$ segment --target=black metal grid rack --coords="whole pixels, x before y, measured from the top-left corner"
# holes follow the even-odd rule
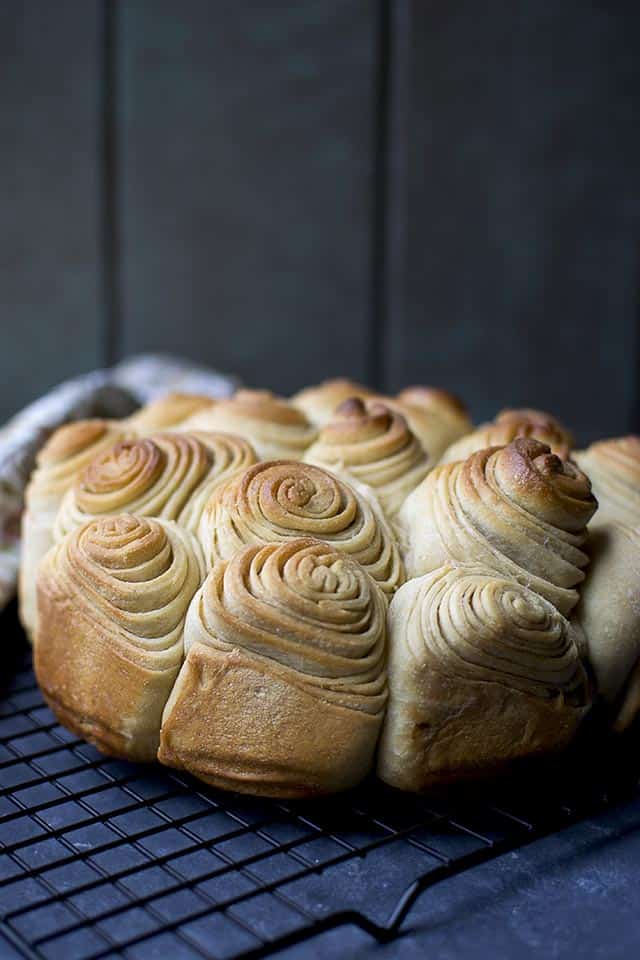
[[[31,668],[29,653],[20,645],[0,698],[0,931],[25,957],[72,960],[112,957],[230,958],[259,957],[342,924],[354,923],[380,941],[395,938],[419,893],[435,883],[574,822],[636,788],[628,783],[547,775],[544,797],[535,794],[536,773],[494,786],[491,794],[465,790],[425,799],[401,794],[373,782],[349,795],[306,803],[265,801],[212,791],[187,776],[157,767],[140,767],[106,758],[61,727],[41,699]]]

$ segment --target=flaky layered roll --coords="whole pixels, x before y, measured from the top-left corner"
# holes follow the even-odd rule
[[[146,435],[178,426],[197,413],[206,411],[212,408],[217,401],[210,396],[198,394],[176,393],[168,394],[144,406],[128,419],[128,423],[135,432],[140,435]]]
[[[379,589],[362,567],[328,545],[307,539],[294,539],[285,543],[245,548],[229,562],[214,566],[189,609],[185,633],[186,659],[163,714],[159,759],[170,766],[182,768],[219,787],[268,796],[295,797],[334,792],[356,785],[370,770],[386,701],[385,601]]]
[[[300,459],[316,437],[316,430],[301,411],[285,400],[265,390],[241,389],[230,398],[218,401],[210,411],[204,411],[184,422],[183,430],[208,430],[228,432],[239,435],[250,441],[260,459],[284,457]]]
[[[355,381],[345,378],[334,378],[323,382],[317,385],[308,387],[300,391],[291,398],[291,403],[305,414],[309,421],[317,426],[323,426],[332,420],[339,405],[348,399],[356,397],[363,399],[370,398],[375,395],[373,390]]]
[[[417,410],[425,411],[430,415],[429,432],[429,442],[434,451],[433,456],[438,457],[447,447],[472,430],[473,426],[465,406],[459,398],[445,390],[433,387],[416,385],[406,388],[397,394],[396,400],[410,411]]]
[[[404,580],[403,567],[395,541],[374,497],[369,498],[351,485],[319,467],[293,461],[268,461],[253,466],[214,491],[203,512],[198,535],[208,563],[231,559],[247,545],[279,542],[303,536],[325,541],[341,552],[358,561],[389,596]]]
[[[573,444],[573,438],[570,432],[551,414],[532,409],[503,410],[492,422],[483,424],[446,449],[440,462],[445,463],[465,460],[474,452],[489,447],[505,445],[517,438],[534,438],[548,445],[554,453],[564,460],[569,458]]]
[[[22,543],[19,579],[19,608],[21,621],[28,634],[33,634],[36,617],[36,572],[41,559],[53,544],[53,526],[62,499],[80,472],[97,454],[134,434],[121,422],[95,419],[70,423],[56,430],[38,454],[36,467],[25,492],[25,508],[22,518]]]
[[[620,438],[605,440],[593,444],[586,450],[576,454],[575,459],[590,478],[599,503],[599,509],[596,519],[597,523],[621,523],[634,528],[640,527],[640,436],[627,436]]]
[[[226,434],[201,433],[196,436],[184,433],[162,433],[120,443],[98,455],[85,469],[65,497],[57,516],[54,531],[54,539],[58,542],[72,530],[94,517],[108,514],[129,513],[175,520],[195,533],[205,504],[217,486],[239,471],[256,462],[256,456],[249,443],[241,438]]]
[[[419,791],[435,785],[495,772],[512,760],[563,749],[572,739],[590,703],[589,685],[580,658],[580,630],[568,622],[549,602],[525,587],[479,567],[443,565],[434,572],[406,583],[391,601],[388,624],[389,662],[389,702],[379,749],[378,774],[383,780],[404,790]]]
[[[598,692],[605,705],[608,718],[617,731],[623,731],[632,723],[640,710],[640,531],[614,522],[596,525],[590,532],[588,547],[591,559],[588,576],[581,590],[581,598],[575,614],[585,633],[589,658],[597,681]]]
[[[352,398],[339,405],[333,420],[321,429],[318,439],[306,453],[306,462],[326,467],[333,471],[346,474],[372,488],[388,517],[393,518],[406,497],[426,475],[430,466],[428,457],[402,415],[379,402]]]
[[[69,535],[46,555],[38,574],[38,626],[35,645],[35,670],[42,692],[60,722],[107,753],[140,761],[156,759],[161,715],[183,659],[184,620],[190,602],[204,575],[203,557],[194,537],[175,523],[122,515],[92,521]]]
[[[518,439],[506,446],[479,451],[463,462],[456,462],[436,467],[406,500],[397,517],[407,575],[413,577],[429,572],[449,561],[477,563],[528,586],[549,600],[566,616],[578,601],[577,585],[583,580],[588,557],[582,548],[586,537],[586,526],[597,506],[587,478],[572,461],[564,462],[550,452],[549,447],[532,439]]]

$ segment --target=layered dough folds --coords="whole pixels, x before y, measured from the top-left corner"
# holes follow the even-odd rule
[[[360,565],[326,544],[305,538],[244,549],[229,561],[216,564],[190,607],[185,634],[187,657],[164,713],[159,758],[167,764],[185,768],[215,785],[256,794],[291,797],[333,792],[355,785],[370,769],[386,701],[385,601],[379,588]]]
[[[315,466],[292,461],[272,461],[258,463],[216,490],[203,511],[199,529],[199,538],[209,563],[230,559],[246,545],[276,543],[298,537],[311,537],[328,543],[337,550],[358,561],[389,596],[404,580],[403,567],[394,538],[374,500],[327,471]]]
[[[343,378],[338,378],[326,381],[316,386],[306,388],[291,398],[291,402],[306,414],[310,421],[322,428],[334,419],[339,405],[350,399],[377,400],[405,417],[410,428],[417,437],[432,461],[437,460],[448,446],[471,429],[472,425],[462,403],[455,397],[446,391],[424,386],[409,387],[394,397],[383,396],[359,383]]]
[[[398,520],[407,575],[412,578],[428,572],[449,561],[477,563],[530,587],[549,600],[566,616],[579,600],[576,587],[583,579],[588,557],[582,548],[586,537],[586,525],[597,507],[587,477],[571,462],[564,463],[543,444],[535,440],[519,439],[507,446],[479,451],[464,462],[455,462],[437,467],[406,500],[398,516]]]
[[[616,522],[634,528],[640,528],[640,436],[628,436],[598,442],[591,445],[587,450],[577,453],[575,457],[580,466],[589,476],[599,503],[597,523]]]
[[[106,752],[138,760],[153,760],[157,753],[161,715],[183,659],[184,621],[189,604],[204,575],[203,557],[194,536],[174,523],[126,515],[93,520],[68,536],[43,559],[38,578],[38,625],[34,647],[36,676],[47,701],[62,723]]]
[[[317,432],[303,412],[285,400],[265,390],[242,389],[237,391],[232,398],[219,401],[211,408],[196,414],[182,423],[181,429],[189,431],[199,430],[228,432],[246,438],[252,444],[260,459],[281,458],[302,458],[306,450],[314,441]]]
[[[569,431],[551,414],[532,409],[510,409],[500,412],[493,422],[481,425],[445,450],[440,462],[445,463],[465,460],[475,452],[490,447],[507,445],[517,438],[534,438],[548,445],[554,453],[564,460],[568,459],[573,445],[573,438]]]
[[[378,401],[364,401],[358,398],[351,398],[339,406],[332,421],[321,429],[318,439],[308,451],[305,457],[306,462],[319,465],[352,478],[371,487],[388,517],[394,517],[406,497],[421,481],[429,470],[430,462],[420,443],[409,427],[404,417]]]
[[[598,682],[598,689],[610,722],[619,732],[628,729],[640,711],[640,437],[629,436],[597,442],[575,457],[590,477],[599,502],[599,508],[590,529],[589,546],[591,561],[589,576],[581,592],[581,599],[577,613],[586,635],[590,660]]]
[[[216,487],[239,471],[256,462],[256,455],[248,442],[232,435],[208,433],[193,435],[181,433],[165,433],[117,444],[94,459],[85,469],[64,499],[56,520],[54,536],[57,543],[69,532],[93,517],[125,512],[177,521],[191,531],[196,532],[202,510]]]
[[[19,610],[21,622],[29,635],[33,633],[36,623],[36,576],[39,563],[53,543],[53,529],[57,513],[65,493],[70,489],[78,475],[95,456],[133,435],[126,425],[119,422],[95,419],[70,423],[56,430],[37,456],[37,464],[26,491],[21,534],[22,541],[19,580]]]
[[[524,586],[477,566],[445,564],[431,573],[406,583],[392,600],[389,615],[389,701],[379,752],[378,773],[386,782],[406,790],[424,790],[433,785],[494,772],[510,760],[561,749],[571,741],[590,702],[589,683],[580,659],[581,634],[550,603]]]

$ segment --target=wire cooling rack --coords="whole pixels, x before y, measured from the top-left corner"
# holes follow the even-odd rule
[[[419,893],[436,883],[574,822],[635,791],[635,783],[617,781],[604,771],[598,781],[585,778],[565,761],[550,771],[530,770],[483,793],[468,788],[426,798],[404,795],[374,782],[344,796],[304,803],[259,800],[211,790],[187,776],[155,766],[143,767],[108,759],[60,726],[41,698],[13,611],[3,617],[6,662],[11,661],[0,695],[0,931],[25,957],[72,960],[107,958],[258,958],[341,925],[353,923],[380,942],[396,938]]]

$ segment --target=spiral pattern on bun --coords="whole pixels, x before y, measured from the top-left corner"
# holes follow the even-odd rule
[[[599,510],[596,518],[597,522],[617,522],[636,529],[640,527],[640,437],[632,435],[620,438],[605,440],[593,444],[586,450],[575,455],[575,459],[590,479],[599,503]]]
[[[569,458],[573,444],[573,436],[553,415],[541,411],[530,409],[503,410],[491,423],[483,424],[449,447],[444,453],[440,462],[445,463],[465,460],[475,452],[489,447],[506,445],[518,438],[534,438],[548,445],[555,454],[565,461]]]
[[[292,796],[334,791],[354,785],[370,768],[386,701],[385,601],[381,591],[360,565],[322,542],[296,538],[284,543],[247,547],[228,562],[215,565],[190,607],[185,633],[186,661],[163,716],[160,759],[174,766],[182,766],[217,785],[257,793]]]
[[[371,487],[386,514],[391,518],[396,514],[405,498],[424,478],[429,468],[429,460],[418,440],[409,428],[403,416],[377,401],[365,402],[357,398],[351,398],[339,406],[334,420],[321,429],[317,442],[306,452],[305,461],[349,476]]]
[[[187,430],[204,430],[230,432],[245,438],[252,444],[260,459],[280,458],[302,458],[306,449],[313,443],[316,435],[315,429],[302,412],[282,398],[264,390],[241,389],[231,397],[217,402],[211,410],[204,411],[184,422],[183,428]]]
[[[478,563],[528,586],[552,602],[563,614],[568,614],[578,601],[578,592],[574,589],[584,578],[583,570],[589,559],[582,549],[586,536],[586,526],[597,506],[588,479],[571,461],[563,462],[544,445],[535,440],[519,439],[504,447],[481,450],[463,462],[455,462],[436,467],[406,500],[397,517],[408,577],[430,572],[447,561]]]
[[[379,773],[389,783],[416,791],[438,782],[497,769],[508,760],[560,748],[570,741],[590,702],[589,683],[580,659],[581,634],[548,601],[514,581],[498,577],[483,567],[444,565],[432,573],[406,583],[392,600],[389,616],[389,669],[390,701],[380,748]]]
[[[327,471],[318,467],[293,461],[272,461],[257,464],[216,489],[203,512],[198,535],[209,564],[219,559],[229,560],[247,545],[280,542],[298,537],[310,537],[330,543],[334,548],[358,561],[387,594],[392,594],[404,579],[402,564],[396,544],[379,508],[366,495]]]
[[[224,434],[202,433],[197,436],[179,433],[165,433],[118,444],[95,458],[85,469],[64,499],[55,524],[54,537],[57,542],[73,529],[95,516],[125,512],[177,521],[195,533],[202,510],[215,488],[234,474],[257,460],[249,444],[240,438]]]
[[[25,492],[25,508],[22,518],[21,559],[19,579],[20,617],[25,630],[31,635],[36,626],[36,576],[38,565],[53,543],[53,531],[56,514],[66,492],[70,489],[79,473],[96,455],[132,435],[131,431],[115,421],[95,419],[75,422],[62,426],[54,432],[37,457],[37,465]]]
[[[213,408],[216,402],[214,398],[206,395],[182,393],[175,392],[167,394],[143,407],[129,418],[128,423],[138,435],[144,435],[176,427],[199,412],[203,412]]]
[[[35,646],[35,666],[39,683],[52,709],[64,724],[109,753],[144,760],[153,760],[157,751],[161,714],[183,659],[184,621],[189,604],[204,575],[203,559],[195,537],[174,523],[124,514],[91,521],[69,535],[46,555],[38,575],[39,618]]]

